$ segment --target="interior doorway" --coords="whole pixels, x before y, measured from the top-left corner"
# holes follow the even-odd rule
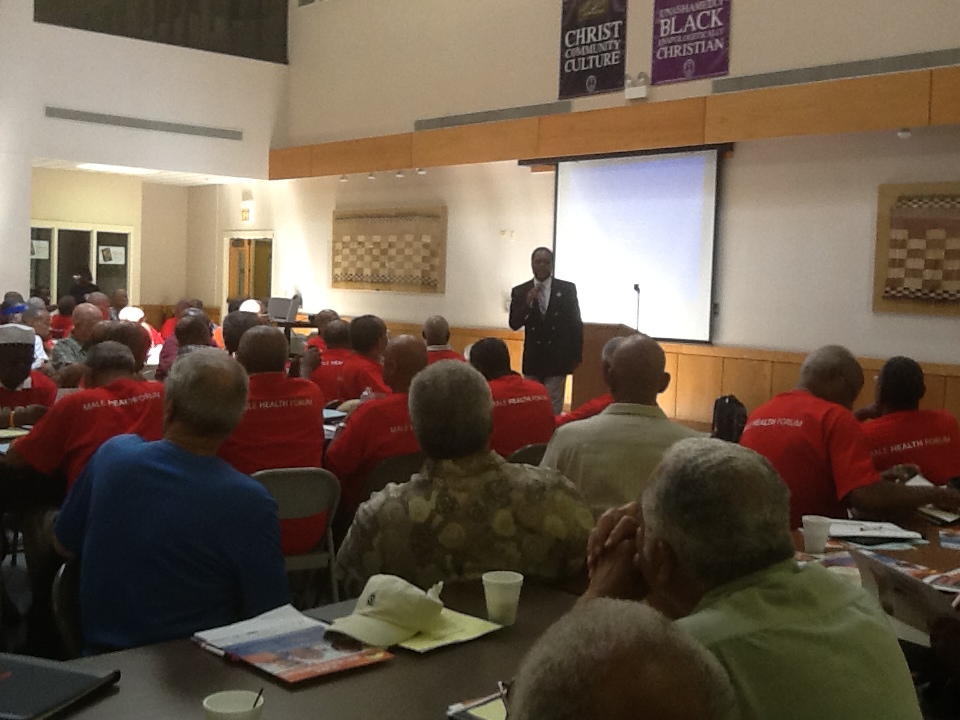
[[[272,238],[266,237],[253,238],[229,237],[229,265],[227,298],[249,298],[262,299],[272,297],[272,265],[273,249]]]

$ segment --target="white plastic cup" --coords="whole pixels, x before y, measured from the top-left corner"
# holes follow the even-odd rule
[[[807,553],[815,554],[819,554],[824,552],[827,541],[829,537],[832,520],[833,519],[816,515],[802,515],[804,542],[804,548]]]
[[[258,692],[246,690],[232,690],[219,692],[208,696],[202,701],[206,720],[259,720],[263,709],[264,699],[262,695],[258,698]]]
[[[512,625],[515,621],[523,579],[523,574],[511,571],[491,571],[482,575],[482,579],[487,607],[487,615],[489,620],[501,625]]]

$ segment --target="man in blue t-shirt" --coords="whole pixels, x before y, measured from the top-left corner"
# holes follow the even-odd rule
[[[190,636],[197,631],[246,619],[289,602],[289,591],[281,549],[276,503],[263,486],[216,457],[216,451],[242,417],[247,401],[247,375],[239,363],[216,349],[200,349],[178,360],[166,381],[163,440],[149,443],[134,435],[117,436],[104,444],[90,460],[65,501],[54,531],[64,554],[81,556],[80,602],[84,646],[89,652],[136,646]]]

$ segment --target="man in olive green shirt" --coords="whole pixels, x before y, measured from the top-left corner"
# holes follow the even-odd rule
[[[703,437],[700,433],[670,421],[657,404],[657,396],[669,386],[670,376],[665,370],[665,355],[658,343],[646,335],[639,334],[623,339],[611,358],[608,379],[614,402],[598,415],[559,427],[548,445],[541,467],[556,469],[571,480],[584,496],[596,517],[612,507],[618,507],[638,497],[666,450],[678,440],[690,437]]]
[[[873,720],[880,718],[919,720],[921,716],[911,677],[897,640],[877,603],[862,590],[815,564],[800,568],[795,561],[789,527],[789,493],[771,465],[755,452],[720,440],[694,439],[677,442],[667,453],[640,501],[607,513],[593,531],[587,551],[592,581],[584,598],[604,596],[643,598],[699,640],[714,654],[730,675],[744,720]]]

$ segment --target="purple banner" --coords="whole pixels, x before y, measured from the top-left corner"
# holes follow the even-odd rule
[[[559,82],[559,99],[566,99],[624,89],[626,42],[626,22],[627,0],[563,0]]]
[[[729,71],[729,38],[731,10],[731,0],[655,0],[651,84],[655,85],[727,75]]]

